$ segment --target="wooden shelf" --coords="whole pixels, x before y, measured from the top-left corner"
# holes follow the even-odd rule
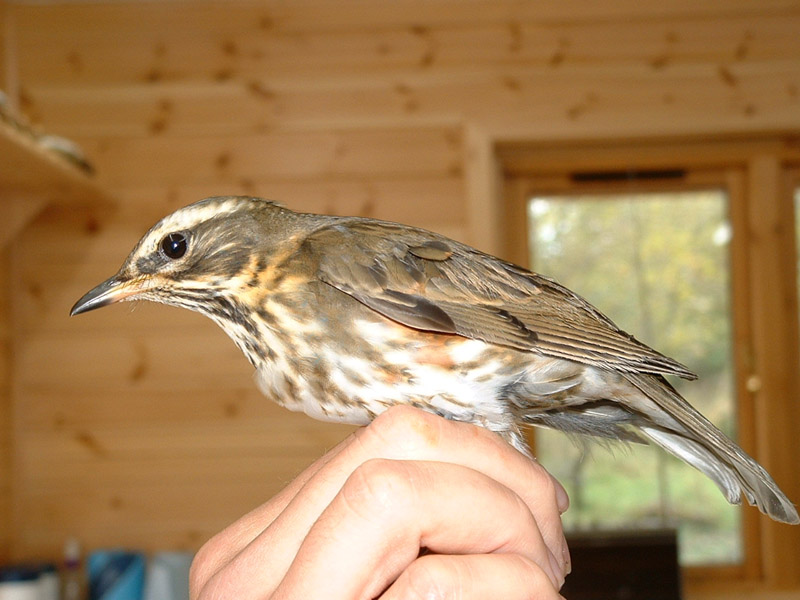
[[[30,221],[48,204],[54,202],[91,202],[110,203],[111,196],[102,190],[90,177],[57,153],[39,147],[33,139],[15,129],[4,121],[0,121],[0,212],[5,216],[0,221],[0,248],[5,247],[19,232]]]

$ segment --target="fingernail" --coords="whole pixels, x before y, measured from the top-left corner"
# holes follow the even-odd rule
[[[566,512],[570,504],[569,497],[565,489],[560,482],[554,479],[555,483],[555,487],[557,504],[560,514]]]
[[[549,556],[552,573],[551,577],[556,588],[559,589],[563,586],[565,580],[563,573],[562,568],[555,556],[552,552],[548,552]]]

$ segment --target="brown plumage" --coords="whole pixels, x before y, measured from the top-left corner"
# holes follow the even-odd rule
[[[72,309],[72,315],[122,300],[145,299],[189,308],[208,315],[226,331],[256,368],[261,389],[272,401],[321,419],[364,424],[393,404],[407,403],[453,419],[476,423],[499,433],[521,451],[528,452],[519,429],[529,424],[609,439],[653,442],[710,476],[733,504],[743,498],[776,520],[798,524],[798,512],[765,471],[682,398],[663,376],[696,377],[686,367],[646,346],[620,329],[582,298],[551,280],[439,235],[413,227],[368,219],[295,213],[268,201],[243,196],[205,199],[165,217],[143,237],[117,274],[82,297]]]

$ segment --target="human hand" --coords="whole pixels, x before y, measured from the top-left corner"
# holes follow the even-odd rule
[[[566,492],[540,465],[529,460],[494,434],[473,425],[449,421],[415,409],[400,407],[387,411],[366,428],[362,428],[310,466],[275,497],[243,517],[206,543],[194,559],[191,575],[192,600],[318,598],[333,600],[421,598],[435,597],[556,599],[571,563],[559,516],[569,506]]]

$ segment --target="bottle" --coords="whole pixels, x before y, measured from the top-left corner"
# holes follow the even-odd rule
[[[75,538],[70,538],[65,542],[64,553],[64,566],[62,576],[62,592],[61,596],[62,600],[84,600],[86,596],[86,587],[84,573],[81,562],[81,550],[79,541]]]

